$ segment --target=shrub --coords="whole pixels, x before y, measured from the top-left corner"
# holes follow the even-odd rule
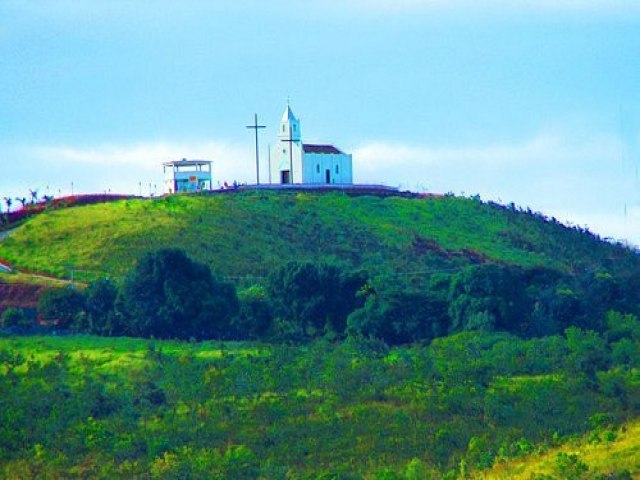
[[[123,330],[115,310],[115,302],[118,294],[118,290],[115,284],[107,279],[102,279],[91,283],[85,292],[86,298],[86,310],[87,312],[85,329],[91,333],[110,336],[119,334]]]
[[[12,308],[5,310],[0,318],[0,325],[4,328],[11,328],[15,330],[22,330],[27,329],[33,326],[33,322],[24,310],[19,308]]]
[[[47,320],[56,322],[59,327],[66,328],[72,327],[80,323],[85,307],[85,300],[84,295],[73,287],[67,287],[48,290],[43,293],[38,302],[38,312]]]

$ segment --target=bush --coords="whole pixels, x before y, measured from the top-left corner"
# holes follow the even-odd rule
[[[47,290],[42,294],[38,302],[38,312],[47,320],[56,322],[59,327],[68,328],[76,326],[80,324],[85,310],[85,297],[81,292],[72,287]]]
[[[119,335],[122,331],[122,326],[119,321],[119,317],[116,313],[115,308],[115,304],[118,293],[118,289],[114,283],[107,279],[103,279],[91,283],[85,292],[86,298],[86,310],[87,312],[85,329],[90,333],[109,336],[114,335]]]
[[[232,320],[233,334],[236,339],[256,339],[263,338],[271,326],[272,316],[267,294],[265,289],[258,285],[254,285],[239,292],[238,296],[239,300],[239,314]]]
[[[0,318],[0,325],[4,328],[9,328],[20,331],[28,329],[33,326],[33,322],[24,310],[19,308],[9,308],[5,310]]]

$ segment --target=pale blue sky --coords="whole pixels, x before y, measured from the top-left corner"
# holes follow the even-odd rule
[[[28,195],[28,188],[68,193],[73,180],[76,192],[116,191],[137,193],[141,181],[147,194],[149,182],[161,189],[161,162],[185,157],[214,159],[214,181],[253,181],[253,138],[245,128],[256,111],[269,128],[260,137],[264,158],[268,142],[275,142],[276,126],[288,98],[301,121],[305,141],[333,143],[354,155],[355,181],[383,183],[437,192],[480,193],[483,198],[512,202],[591,228],[605,236],[640,240],[640,1],[564,0],[519,1],[421,0],[230,1],[0,0],[0,196]]]

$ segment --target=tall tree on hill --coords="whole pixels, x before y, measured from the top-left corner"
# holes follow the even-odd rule
[[[518,332],[522,323],[526,321],[531,311],[531,303],[526,294],[526,286],[523,272],[517,268],[493,264],[485,264],[466,268],[452,277],[449,293],[449,313],[452,320],[451,330],[455,332],[461,330],[482,330],[486,331],[503,330]]]
[[[335,266],[309,263],[290,262],[272,274],[269,278],[267,289],[276,316],[300,328],[304,335],[315,336],[329,330],[342,335],[345,329],[347,316],[361,303],[356,297],[357,292],[365,282],[365,277],[355,274],[347,274]]]
[[[381,339],[390,344],[399,344],[422,340],[429,340],[446,334],[450,322],[447,311],[446,290],[448,283],[448,277],[433,276],[425,287],[418,289],[397,279],[391,282],[387,277],[379,277],[372,280],[360,293],[366,300],[363,307],[354,311],[348,318],[348,334]]]
[[[124,317],[123,324],[124,333],[139,336],[155,336],[161,338],[223,338],[229,336],[229,322],[238,309],[238,301],[235,288],[212,274],[208,266],[193,261],[183,251],[176,249],[166,249],[144,255],[126,278],[116,303],[117,310]]]

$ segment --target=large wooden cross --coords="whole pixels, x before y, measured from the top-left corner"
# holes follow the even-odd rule
[[[254,114],[254,124],[246,127],[248,129],[254,129],[255,133],[255,147],[256,163],[256,167],[257,185],[261,184],[260,183],[259,162],[259,153],[258,134],[258,130],[266,128],[266,126],[258,124],[258,118],[257,114]]]

